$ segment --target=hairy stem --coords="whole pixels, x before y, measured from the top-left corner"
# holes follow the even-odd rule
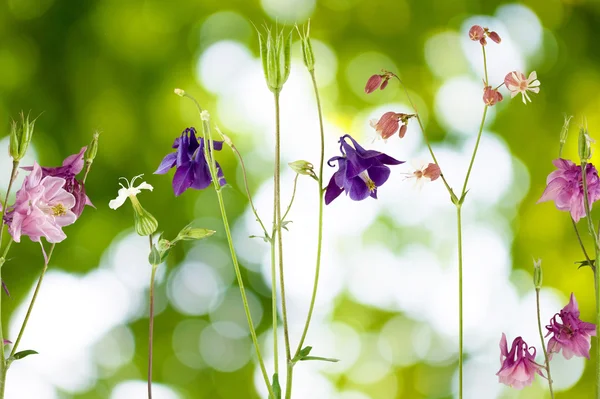
[[[316,99],[319,119],[320,135],[320,156],[318,182],[319,218],[318,216],[317,247],[316,260],[315,275],[312,293],[311,300],[307,317],[303,331],[297,348],[294,357],[298,356],[303,347],[310,324],[315,305],[320,273],[322,247],[323,229],[323,213],[324,207],[322,181],[323,183],[324,155],[324,130],[322,108],[316,80],[314,70],[310,72]]]
[[[153,338],[154,316],[154,299],[155,277],[156,271],[159,265],[153,264],[151,266],[152,268],[151,273],[149,295],[149,323],[148,346],[148,364],[147,383],[148,399],[152,399],[152,375],[153,353]],[[150,252],[153,248],[152,235],[149,235]]]
[[[459,305],[459,357],[459,398],[463,398],[463,341],[464,337],[463,330],[463,269],[462,246],[462,225],[461,206],[459,203],[456,207],[457,215],[457,228],[458,250],[458,277]]]
[[[536,297],[537,315],[538,329],[541,341],[541,345],[543,350],[546,368],[547,373],[547,377],[551,398],[554,399],[553,385],[551,384],[553,383],[551,375],[549,358],[547,352],[544,338],[542,330],[541,318],[540,311],[540,289],[536,287]]]

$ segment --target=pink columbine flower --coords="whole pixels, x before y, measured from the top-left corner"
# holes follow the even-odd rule
[[[577,222],[583,217],[585,217],[585,212],[581,166],[576,164],[569,160],[560,158],[551,162],[557,169],[549,174],[547,178],[547,187],[537,203],[553,200],[557,209],[564,211],[569,211],[574,221]],[[588,200],[591,208],[592,204],[600,199],[600,180],[596,169],[593,164],[588,163],[586,167],[586,178],[588,189]]]
[[[484,89],[483,102],[488,106],[492,106],[499,102],[503,100],[503,97],[501,93],[496,89],[494,89],[490,86],[485,86]]]
[[[378,136],[385,140],[392,136],[397,132],[399,133],[399,137],[402,138],[406,135],[408,120],[416,115],[412,115],[390,111],[383,114],[379,120],[371,120],[370,124],[376,131]]]
[[[537,373],[543,377],[541,370],[541,366],[535,362],[536,349],[533,347],[528,347],[527,343],[520,337],[515,338],[512,344],[510,352],[508,351],[506,335],[503,333],[500,342],[500,349],[501,353],[500,358],[501,366],[500,370],[496,374],[499,378],[499,382],[516,389],[522,389],[523,387],[531,385]]]
[[[67,237],[61,228],[76,222],[77,216],[71,211],[76,203],[75,197],[64,189],[66,181],[62,178],[51,176],[43,177],[42,168],[34,162],[31,173],[26,177],[21,188],[17,193],[15,203],[10,209],[8,217],[10,221],[8,230],[15,242],[20,242],[21,235],[26,235],[33,241],[39,242],[41,237],[45,237],[48,242],[55,243],[62,241]]]
[[[567,359],[571,359],[573,355],[590,359],[589,353],[591,345],[591,336],[596,336],[596,329],[594,324],[581,321],[579,317],[580,313],[576,299],[573,293],[571,293],[570,301],[564,308],[551,319],[550,325],[546,326],[548,333],[546,336],[552,335],[548,343],[548,353],[551,358],[553,353],[558,353],[562,350],[563,356]],[[557,321],[558,316],[563,323]]]
[[[539,89],[540,83],[537,79],[537,74],[533,70],[527,78],[522,72],[512,71],[505,76],[504,83],[507,88],[511,93],[511,98],[514,98],[517,94],[521,93],[523,101],[526,105],[527,101],[532,102],[527,92],[528,91],[535,93],[539,93],[540,87]]]

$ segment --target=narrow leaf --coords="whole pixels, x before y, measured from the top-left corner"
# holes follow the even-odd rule
[[[38,352],[34,350],[23,350],[25,351],[21,351],[14,354],[14,359],[17,360],[22,359],[30,355],[37,354],[38,354]]]

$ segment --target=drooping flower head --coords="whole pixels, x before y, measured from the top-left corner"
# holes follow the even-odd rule
[[[508,349],[506,336],[503,332],[500,342],[500,358],[501,368],[496,374],[499,378],[499,382],[516,389],[521,389],[532,384],[536,373],[544,377],[541,371],[541,366],[535,362],[536,351],[535,347],[528,347],[527,343],[520,337],[515,338],[509,352]]]
[[[327,187],[325,195],[325,204],[329,204],[343,192],[349,195],[352,200],[359,201],[366,199],[368,197],[377,198],[377,189],[388,180],[390,173],[390,169],[387,165],[396,165],[404,163],[383,153],[372,150],[366,150],[362,147],[349,135],[344,135],[339,140],[342,156],[334,156],[328,160],[328,165],[333,167],[332,162],[338,161],[338,169],[332,177]],[[346,141],[349,140],[351,144]]]
[[[557,209],[570,212],[575,223],[585,216],[585,212],[581,166],[576,164],[569,160],[559,158],[552,162],[557,169],[549,174],[547,181],[547,187],[537,203],[553,200]],[[600,180],[596,169],[592,163],[586,163],[586,178],[588,190],[588,198],[591,209],[593,203],[600,199]]]
[[[537,79],[537,75],[535,71],[532,71],[528,78],[521,72],[514,71],[509,73],[505,76],[504,83],[507,88],[511,93],[511,98],[514,98],[517,94],[521,93],[523,101],[526,105],[527,101],[531,102],[531,98],[529,96],[527,92],[530,91],[534,93],[539,93],[540,87],[539,89],[540,83]]]
[[[191,188],[200,190],[206,188],[212,183],[212,179],[208,162],[205,156],[204,149],[205,142],[203,138],[198,141],[195,128],[191,127],[184,130],[180,137],[176,138],[172,147],[176,149],[176,151],[164,157],[155,174],[166,174],[170,168],[176,167],[176,171],[173,179],[173,189],[176,196],[181,195],[186,189]],[[216,162],[217,174],[221,186],[226,184],[222,169]],[[212,141],[214,150],[220,151],[223,145],[223,141]]]
[[[383,90],[387,87],[390,79],[396,75],[391,72],[383,70],[381,74],[376,74],[371,76],[368,80],[365,87],[365,94],[369,94],[373,92],[378,89]]]
[[[434,163],[425,162],[421,161],[411,161],[412,166],[415,170],[411,173],[406,173],[406,179],[415,179],[415,187],[421,188],[423,184],[427,181],[431,182],[437,180],[441,175],[441,171],[438,165]]]
[[[581,321],[579,317],[580,313],[576,299],[573,293],[571,293],[570,301],[565,307],[550,320],[550,325],[546,326],[548,333],[546,336],[552,335],[548,343],[548,353],[551,358],[553,353],[559,353],[562,349],[562,354],[566,359],[570,359],[573,355],[588,358],[591,345],[591,336],[596,336],[596,329],[594,324]],[[560,322],[556,319],[560,317]]]
[[[492,106],[499,102],[503,100],[503,97],[501,93],[496,89],[492,88],[492,86],[485,86],[484,89],[483,102],[488,106]]]
[[[75,197],[76,203],[72,210],[78,218],[83,211],[83,210],[86,205],[93,206],[92,202],[86,194],[84,183],[81,181],[76,179],[76,176],[82,171],[84,164],[84,157],[87,147],[83,146],[79,153],[68,156],[59,167],[41,167],[42,173],[42,177],[50,176],[57,177],[64,179],[65,183],[64,189]],[[22,169],[30,171],[34,168],[31,167],[23,167]]]
[[[121,189],[118,190],[118,196],[109,202],[109,207],[114,210],[118,209],[129,198],[134,209],[134,215],[135,229],[138,234],[142,236],[150,235],[155,232],[158,226],[157,220],[146,210],[142,206],[136,196],[143,190],[148,190],[152,191],[153,187],[145,181],[136,186],[134,186],[135,181],[144,175],[134,176],[130,182],[125,178],[120,178],[126,181],[127,187],[120,183]]]
[[[65,190],[66,179],[53,176],[44,176],[42,169],[36,162],[31,168],[31,172],[25,179],[21,188],[17,193],[14,205],[10,207],[6,218],[9,226],[8,230],[15,242],[19,242],[22,235],[28,236],[32,241],[39,242],[42,236],[50,243],[57,243],[62,241],[67,237],[61,228],[75,222],[78,216],[72,211],[76,204],[76,197]]]
[[[370,125],[375,129],[378,136],[384,140],[386,140],[397,132],[399,133],[399,137],[403,138],[406,133],[409,119],[415,116],[414,114],[407,114],[390,111],[383,114],[379,120],[371,120]]]
[[[501,40],[500,36],[495,31],[491,31],[487,28],[484,28],[478,25],[473,25],[469,31],[469,38],[474,41],[479,41],[482,46],[485,46],[487,43],[486,37],[489,37],[493,42],[500,44]]]

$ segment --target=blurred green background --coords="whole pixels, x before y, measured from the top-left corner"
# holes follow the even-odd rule
[[[489,303],[481,295],[491,295],[494,305],[479,309],[477,323],[467,323],[467,339],[483,325],[513,326],[511,340],[523,325],[530,345],[537,345],[529,282],[533,256],[543,258],[549,317],[564,305],[571,290],[576,292],[584,320],[593,320],[593,284],[590,269],[577,270],[574,261],[582,259],[568,216],[548,204],[536,205],[556,154],[563,113],[574,115],[573,126],[585,118],[593,138],[600,127],[600,76],[597,37],[600,32],[600,3],[595,1],[532,0],[519,3],[471,0],[295,0],[115,1],[6,0],[0,3],[0,124],[6,137],[11,119],[24,109],[38,118],[31,156],[43,165],[56,165],[90,141],[93,132],[100,131],[100,148],[86,186],[96,209],[88,208],[76,224],[65,229],[69,239],[57,246],[47,279],[23,344],[42,353],[14,365],[8,376],[9,398],[112,398],[143,397],[147,350],[147,281],[150,269],[144,266],[146,240],[133,235],[131,208],[110,211],[106,203],[116,196],[118,178],[141,174],[156,190],[139,195],[141,203],[156,216],[166,237],[172,237],[191,220],[219,232],[207,242],[177,246],[159,275],[154,364],[157,398],[255,398],[259,384],[247,337],[213,325],[240,319],[241,302],[235,300],[232,272],[214,192],[188,192],[175,199],[169,177],[151,175],[182,129],[199,122],[192,104],[172,94],[177,86],[195,95],[248,157],[251,190],[255,192],[271,177],[271,159],[272,105],[258,66],[258,46],[253,25],[311,21],[311,37],[316,40],[317,74],[324,102],[329,156],[336,155],[336,138],[345,130],[370,145],[368,120],[387,110],[379,106],[406,102],[396,86],[367,97],[362,91],[367,78],[384,67],[399,71],[427,121],[427,132],[441,149],[440,164],[456,169],[454,184],[458,187],[477,128],[469,129],[480,117],[480,48],[465,37],[470,24],[480,21],[505,39],[501,45],[489,44],[488,62],[498,77],[518,67],[537,71],[542,91],[527,105],[506,95],[487,125],[493,145],[475,166],[484,172],[470,184],[476,193],[478,183],[504,187],[496,196],[476,195],[464,224],[487,225],[501,244],[498,253],[475,250],[467,259],[481,275],[496,259],[504,259],[506,285],[489,288],[475,276],[467,282],[466,302]],[[442,190],[424,192],[430,208],[413,209],[424,216],[403,223],[402,215],[418,205],[395,198],[390,186],[385,211],[378,212],[375,200],[363,206],[340,197],[329,226],[352,214],[364,234],[353,233],[342,242],[331,237],[322,268],[338,262],[348,269],[322,284],[328,303],[312,337],[320,355],[341,357],[341,366],[298,364],[297,398],[390,399],[452,398],[456,377],[455,308],[436,308],[443,320],[433,325],[418,313],[422,306],[400,299],[388,306],[368,299],[370,293],[353,287],[357,278],[367,284],[375,298],[379,289],[401,297],[406,274],[398,273],[394,262],[406,264],[405,273],[422,273],[420,303],[455,303],[455,254],[453,209]],[[231,187],[225,191],[228,210],[243,256],[246,278],[267,348],[271,318],[268,279],[259,266],[266,247],[242,242],[259,231],[249,216],[236,159],[227,148],[218,155]],[[467,398],[549,398],[541,381],[520,392],[498,386],[494,373],[499,368],[497,346],[503,327],[490,327],[484,338],[467,350]],[[13,336],[43,262],[38,245],[27,240],[13,249],[2,274],[13,296],[3,301],[2,320]],[[284,121],[315,113],[309,80],[300,60],[299,45],[295,42],[295,69],[283,94]],[[559,367],[555,375],[563,398],[590,398],[593,390],[593,363],[576,359]],[[373,268],[381,256],[355,266],[345,257],[350,246],[368,249],[388,247],[394,277],[375,279]],[[312,148],[306,157],[289,150],[283,159],[305,158],[316,164],[317,124],[287,137],[284,124],[284,147]],[[401,248],[417,244],[430,252],[441,274],[434,278],[421,270],[431,262]],[[405,140],[415,152],[424,152],[414,125]],[[409,158],[397,139],[384,150],[394,157]],[[304,282],[312,280],[313,264],[293,265],[287,266],[305,274]],[[575,125],[564,154],[576,156]],[[397,173],[397,190],[416,196]],[[447,221],[447,231],[427,227],[436,220]],[[293,308],[301,322],[307,302]],[[268,216],[268,185],[261,195]],[[9,170],[4,169],[1,188],[5,191]],[[9,165],[8,153],[2,152],[1,165]],[[466,246],[487,248],[467,239]],[[473,86],[477,96],[464,99]],[[495,163],[508,159],[509,169]],[[338,234],[332,226],[325,234]],[[290,238],[290,247],[301,244]]]

